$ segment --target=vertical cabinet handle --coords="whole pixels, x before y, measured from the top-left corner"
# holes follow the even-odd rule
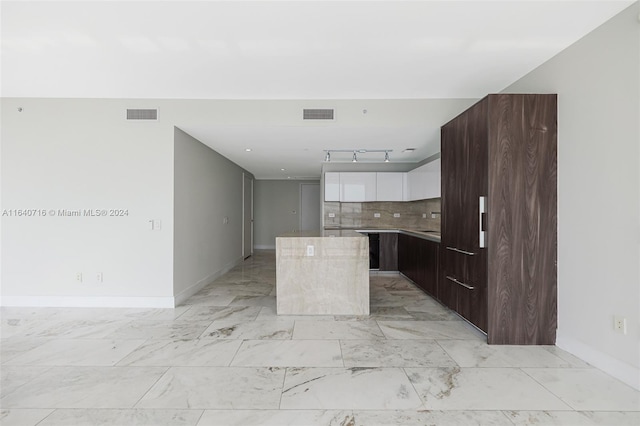
[[[479,248],[486,248],[486,233],[484,229],[484,216],[486,212],[486,196],[480,196],[479,199]]]

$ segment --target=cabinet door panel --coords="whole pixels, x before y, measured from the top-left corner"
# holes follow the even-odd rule
[[[397,172],[383,172],[379,173],[376,173],[376,201],[403,201],[404,187],[404,177],[405,173]]]
[[[336,172],[328,172],[324,174],[325,194],[325,201],[340,201],[340,173]]]
[[[422,249],[421,253],[423,261],[422,276],[423,289],[428,293],[438,299],[438,280],[439,258],[439,244],[428,240],[421,240],[422,244]]]
[[[340,172],[340,201],[345,202],[361,202],[376,201],[376,172]]]
[[[398,233],[380,233],[380,258],[379,271],[398,271]]]

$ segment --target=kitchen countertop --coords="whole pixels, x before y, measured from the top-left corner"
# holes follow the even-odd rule
[[[310,238],[329,237],[333,238],[337,237],[342,238],[364,238],[365,236],[354,229],[336,228],[330,228],[330,229],[307,231],[298,231],[285,233],[278,236],[278,238]]]
[[[341,228],[325,227],[324,232],[330,231],[333,232],[343,232],[347,231],[369,233],[401,233],[432,241],[439,243],[441,242],[441,235],[439,231],[427,231],[411,229],[397,228],[399,229],[379,228],[373,228],[369,227],[365,228]]]

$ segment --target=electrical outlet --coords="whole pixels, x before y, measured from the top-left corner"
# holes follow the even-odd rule
[[[76,281],[80,282],[81,284],[83,281],[83,277],[81,272],[77,272],[79,273],[76,273]]]
[[[398,218],[400,217],[400,213],[394,213],[393,216],[394,218]]]
[[[97,282],[102,283],[103,281],[103,274],[102,272],[98,272],[96,275],[96,278]]]
[[[328,216],[330,218],[335,218],[335,213],[329,213]]]
[[[614,316],[614,330],[619,333],[626,335],[627,334],[626,319],[626,318],[618,316]]]
[[[374,213],[374,218],[380,218],[381,214],[380,216],[380,213]]]
[[[426,218],[427,216],[426,212],[425,214],[424,212],[422,215],[422,218]]]
[[[314,246],[312,245],[308,245],[306,248],[306,252],[307,256],[312,257],[314,256],[314,251],[315,253]]]

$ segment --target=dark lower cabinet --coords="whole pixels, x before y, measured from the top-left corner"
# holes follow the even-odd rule
[[[398,234],[398,271],[415,283],[421,289],[436,298],[438,298],[439,266],[439,243],[405,234]]]
[[[380,233],[379,244],[379,271],[398,271],[398,233],[394,232],[388,232],[384,233]]]

